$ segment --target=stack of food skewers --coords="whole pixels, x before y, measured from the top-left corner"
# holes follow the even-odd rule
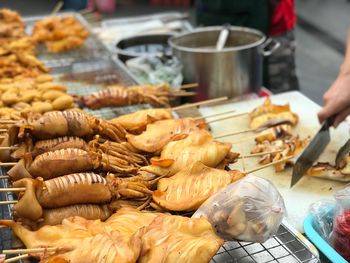
[[[218,142],[207,130],[201,118],[172,119],[168,109],[151,109],[117,118],[110,121],[99,120],[80,111],[68,111],[47,113],[38,119],[22,121],[13,125],[9,131],[12,137],[17,137],[18,148],[11,153],[11,158],[20,159],[9,172],[9,177],[13,182],[13,188],[1,190],[18,192],[19,201],[14,205],[14,212],[20,225],[11,221],[1,221],[2,224],[12,227],[28,248],[32,248],[27,256],[33,256],[49,262],[55,258],[64,258],[68,260],[75,260],[81,252],[74,244],[78,242],[85,242],[88,247],[100,240],[101,244],[124,246],[119,235],[105,237],[106,233],[93,230],[88,227],[86,231],[90,234],[81,238],[72,238],[63,234],[58,240],[44,239],[35,242],[42,231],[64,232],[78,220],[77,226],[93,224],[98,229],[105,229],[113,218],[119,218],[119,212],[128,216],[146,217],[145,212],[138,212],[129,207],[141,209],[150,208],[162,211],[194,211],[209,197],[223,187],[245,176],[250,171],[224,171],[225,167],[239,158],[239,154],[231,152],[231,144]],[[136,253],[141,261],[152,262],[149,253],[153,254],[157,246],[152,245],[159,237],[160,231],[174,241],[164,242],[165,247],[171,248],[179,238],[183,239],[184,235],[195,239],[194,247],[208,251],[202,262],[208,261],[215,253],[222,243],[204,223],[201,232],[192,233],[195,219],[163,215],[146,226],[145,232],[139,236],[141,240],[141,252],[137,252],[137,246],[126,247]],[[174,247],[162,257],[171,259],[171,255],[180,250],[190,262],[197,253]],[[139,228],[136,224],[131,235],[129,230],[128,242],[135,241]],[[273,137],[275,129],[270,129],[270,134],[266,130],[257,136]],[[73,216],[80,216],[87,219],[107,220],[104,224],[99,221],[85,221],[79,217],[64,219]],[[154,121],[147,113],[157,116],[165,116],[163,120]],[[207,238],[210,232],[210,244],[204,244],[197,239]],[[136,122],[135,114],[139,116],[140,123]],[[130,123],[135,123],[134,129],[130,129]],[[99,256],[105,253],[97,248]],[[39,230],[31,232],[25,227]],[[256,156],[272,153],[264,152]],[[44,226],[52,224],[57,227]],[[289,158],[277,161],[284,162]],[[64,243],[73,245],[67,247]]]
[[[0,81],[4,84],[4,105],[21,113],[2,115],[1,122],[9,126],[9,130],[3,137],[0,157],[3,161],[2,166],[13,166],[3,178],[12,183],[12,187],[0,190],[15,192],[18,198],[13,207],[16,220],[0,220],[1,225],[11,227],[28,249],[12,251],[7,253],[23,253],[19,258],[35,257],[44,262],[78,262],[90,257],[92,261],[121,262],[139,262],[173,261],[180,257],[185,262],[206,262],[210,260],[222,244],[222,240],[216,237],[209,223],[204,218],[198,219],[140,210],[184,212],[194,211],[206,200],[225,186],[238,180],[256,169],[248,171],[224,171],[230,164],[243,156],[231,151],[231,144],[217,141],[222,135],[214,138],[207,130],[209,123],[248,114],[242,113],[220,117],[204,122],[205,117],[177,119],[172,118],[172,111],[195,106],[199,104],[185,105],[173,108],[146,110],[119,117],[109,121],[98,119],[80,110],[52,111],[73,108],[74,104],[66,89],[54,82],[44,66],[35,56],[35,45],[37,41],[45,42],[49,51],[58,52],[81,46],[87,36],[77,24],[77,35],[81,39],[73,39],[71,34],[61,34],[64,38],[55,38],[55,30],[61,31],[64,23],[76,23],[70,19],[48,19],[37,25],[35,41],[24,36],[5,46],[3,54],[5,62],[16,60],[10,73]],[[146,103],[156,106],[169,107],[171,97],[194,95],[181,90],[171,91],[168,85],[127,87],[114,86],[98,93],[80,97],[76,102],[84,107],[97,108],[109,106],[119,106]],[[285,106],[273,105],[268,102],[250,113],[251,129],[239,132],[258,132],[253,137],[258,141],[273,141],[290,135],[291,126],[296,125],[299,118]],[[277,147],[261,149],[246,157],[263,156],[263,166],[285,164],[296,152],[289,145],[288,151]],[[24,83],[30,83],[30,90],[34,95],[25,93],[21,88]],[[14,27],[21,31],[21,21],[15,16]],[[28,53],[18,52],[16,48],[23,48]],[[266,129],[277,124],[284,125]]]

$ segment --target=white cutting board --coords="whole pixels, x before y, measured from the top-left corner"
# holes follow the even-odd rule
[[[291,179],[292,169],[291,167],[280,173],[275,173],[274,168],[270,167],[253,173],[253,174],[270,180],[277,187],[284,198],[288,213],[287,218],[288,222],[295,227],[298,231],[303,232],[303,221],[307,214],[309,206],[314,202],[323,199],[332,199],[332,195],[339,189],[345,186],[343,183],[304,176],[293,188],[289,188]],[[321,107],[303,95],[299,92],[287,92],[280,94],[271,96],[272,103],[277,104],[284,104],[289,103],[293,112],[299,114],[299,122],[293,131],[293,134],[298,134],[302,138],[309,136],[313,136],[318,130],[320,126],[317,117],[317,113]],[[331,142],[318,160],[333,163],[334,162],[337,150],[344,144],[349,137],[349,125],[343,122],[336,130],[331,127]],[[239,112],[248,112],[257,106],[262,104],[265,99],[260,98],[246,101],[234,102],[226,104],[208,107],[202,107],[200,110],[203,116],[235,109]],[[241,117],[215,122],[210,125],[214,136],[242,130],[249,128],[249,117],[246,115]],[[233,150],[243,154],[248,154],[254,145],[254,140],[251,139],[247,141],[233,144]],[[241,160],[231,166],[232,168],[241,169],[245,166],[246,170],[259,166],[258,162],[258,158],[247,158],[242,162]],[[241,134],[223,138],[219,140],[230,142],[234,142],[242,138],[253,135],[251,133]]]

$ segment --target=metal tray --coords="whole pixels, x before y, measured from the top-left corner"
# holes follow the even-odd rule
[[[181,26],[180,30],[176,31],[170,31],[167,33],[178,33],[185,32],[193,30],[193,27],[188,20],[184,20],[184,14],[177,12],[165,12],[163,13],[157,13],[149,15],[136,16],[120,18],[114,18],[105,20],[101,22],[101,26],[102,30],[105,29],[109,29],[117,27],[122,25],[129,24],[127,25],[138,23],[146,23],[153,20],[170,21],[181,21]],[[121,39],[117,37],[107,41],[101,40],[107,47],[110,51],[116,53],[116,43]],[[140,33],[145,33],[144,31]],[[130,35],[126,37],[130,37]],[[98,29],[95,30],[98,31]]]
[[[101,59],[108,60],[110,59],[110,54],[108,50],[105,45],[101,42],[99,40],[92,31],[87,21],[83,17],[82,15],[76,12],[59,12],[54,16],[58,16],[62,17],[70,15],[75,17],[85,28],[90,33],[88,37],[85,41],[82,47],[59,53],[49,53],[44,45],[40,44],[37,49],[37,55],[40,60],[49,68],[50,68],[52,73],[55,73],[56,71],[61,72],[65,69],[66,72],[70,72],[70,67],[73,63],[86,61],[101,60]],[[40,20],[44,19],[48,17],[48,15],[43,15],[41,16],[32,16],[24,17],[23,20],[26,25],[26,33],[31,34],[34,23]]]

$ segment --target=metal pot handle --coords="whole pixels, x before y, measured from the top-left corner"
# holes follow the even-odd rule
[[[268,38],[262,45],[262,50],[261,52],[263,56],[269,56],[277,50],[280,46],[281,45],[280,42],[274,39],[270,38]]]

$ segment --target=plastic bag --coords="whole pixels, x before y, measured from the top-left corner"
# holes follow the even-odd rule
[[[144,57],[138,57],[127,60],[126,64],[129,69],[141,83],[148,84],[153,84],[155,85],[163,83],[169,83],[173,87],[181,85],[183,80],[182,72],[182,65],[175,57],[166,59],[166,57],[162,58],[150,56],[146,56]]]
[[[333,228],[333,223],[334,213],[335,201],[333,200],[320,200],[310,205],[309,212],[313,217],[314,224],[313,226],[318,234],[325,240],[329,242],[330,242],[332,232]]]
[[[231,184],[220,191],[207,200],[196,212],[193,217],[197,218],[204,216],[212,225],[218,236],[226,240],[239,240],[249,242],[264,242],[276,233],[286,212],[285,204],[282,197],[278,191],[270,181],[251,175],[249,175],[235,183]]]
[[[336,201],[335,214],[333,223],[332,242],[333,247],[343,258],[350,262],[350,185],[347,185],[344,189],[337,191],[334,196]]]

